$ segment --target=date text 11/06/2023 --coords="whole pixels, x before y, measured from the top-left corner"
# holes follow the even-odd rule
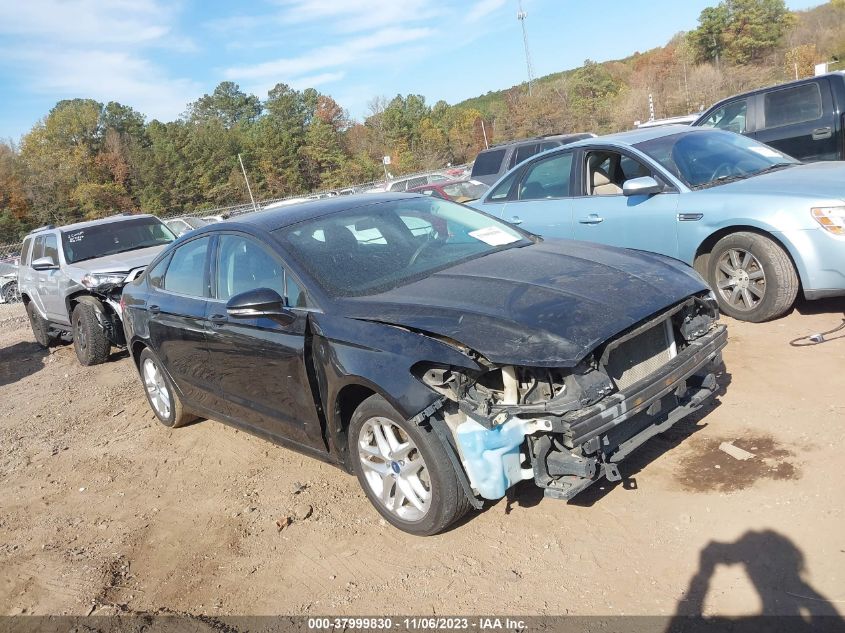
[[[526,625],[524,621],[516,618],[504,617],[477,617],[473,618],[459,617],[423,617],[412,617],[393,618],[385,617],[356,617],[308,618],[307,625],[309,630],[429,630],[471,630],[524,631]]]

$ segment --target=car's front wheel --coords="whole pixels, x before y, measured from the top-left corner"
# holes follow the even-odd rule
[[[96,308],[88,303],[81,302],[77,304],[72,313],[72,321],[74,345],[77,357],[80,363],[85,366],[101,364],[107,361],[111,350],[111,344],[99,323],[96,312]]]
[[[176,428],[182,426],[196,418],[184,410],[181,399],[178,393],[157,359],[148,348],[141,352],[139,359],[139,369],[148,401],[154,413],[160,422],[167,427]]]
[[[781,246],[766,236],[749,232],[738,232],[726,236],[717,242],[709,256],[707,278],[716,295],[722,312],[736,319],[753,322],[763,322],[780,316],[787,312],[794,302],[799,288],[799,280],[792,261]]]
[[[417,535],[432,535],[440,532],[464,515],[469,508],[469,501],[463,491],[443,446],[432,430],[407,422],[382,396],[374,395],[363,402],[353,414],[348,431],[349,452],[354,472],[369,499],[384,518],[399,529]]]
[[[26,304],[27,313],[33,333],[37,343],[42,347],[47,348],[53,343],[54,338],[51,334],[49,324],[39,313],[32,301]]]

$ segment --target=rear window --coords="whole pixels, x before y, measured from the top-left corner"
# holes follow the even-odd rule
[[[472,177],[481,176],[494,175],[498,173],[505,155],[506,149],[497,149],[482,152],[478,155],[473,167],[472,172]]]
[[[770,128],[816,120],[822,116],[822,104],[820,87],[816,81],[811,83],[766,93],[764,99],[765,127]]]

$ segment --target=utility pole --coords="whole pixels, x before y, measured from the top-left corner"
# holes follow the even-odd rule
[[[485,145],[485,149],[489,149],[488,139],[487,136],[484,121],[482,117],[481,122],[481,126],[483,134]]]
[[[251,201],[253,208],[253,212],[258,210],[254,199],[248,179],[242,159],[240,153],[237,154],[239,160],[248,190]]]
[[[517,17],[520,23],[522,32],[528,78],[528,94],[530,97],[532,93],[533,71],[529,48],[525,23],[525,21],[527,14],[522,7],[522,0],[518,0],[518,10]]]

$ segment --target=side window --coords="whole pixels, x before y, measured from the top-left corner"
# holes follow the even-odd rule
[[[508,196],[511,188],[517,175],[520,170],[512,173],[499,183],[491,193],[486,200],[488,202],[504,202]]]
[[[588,154],[586,163],[587,167],[587,194],[594,196],[621,195],[624,182],[626,178],[621,165],[622,155],[616,152],[596,151]]]
[[[286,305],[289,307],[302,308],[307,307],[306,294],[293,279],[291,275],[287,273],[286,278],[286,292],[284,295],[286,298]]]
[[[519,200],[530,200],[566,197],[570,195],[570,177],[573,157],[572,153],[564,153],[538,161],[529,167],[519,188]]]
[[[21,253],[19,265],[23,266],[30,264],[29,263],[29,255],[33,241],[32,238],[26,238],[24,241]]]
[[[55,234],[51,234],[44,237],[44,257],[50,257],[54,263],[59,264],[57,236]]]
[[[623,177],[622,182],[636,178],[653,175],[650,169],[638,161],[626,155],[622,155],[620,161],[620,167]]]
[[[510,167],[512,167],[531,157],[539,151],[539,144],[533,143],[535,144],[528,144],[517,147],[511,157]]]
[[[741,99],[724,105],[713,112],[700,126],[704,127],[716,128],[743,134],[746,130],[747,99]]]
[[[171,258],[169,256],[164,258],[151,269],[145,272],[151,286],[159,289],[163,287],[164,277],[168,264]]]
[[[32,262],[44,256],[44,236],[40,236],[35,239],[32,255]]]
[[[818,82],[812,82],[805,84],[764,94],[764,106],[765,128],[770,128],[817,120],[822,116],[822,103],[820,87]]]
[[[224,301],[237,294],[258,288],[270,288],[277,291],[281,296],[285,296],[284,277],[284,268],[279,260],[254,240],[236,235],[225,235],[220,236],[215,297]]]
[[[205,282],[206,268],[206,257],[210,238],[204,237],[187,243],[176,249],[173,253],[165,274],[163,288],[168,291],[185,295],[199,297],[206,297],[206,286]]]

